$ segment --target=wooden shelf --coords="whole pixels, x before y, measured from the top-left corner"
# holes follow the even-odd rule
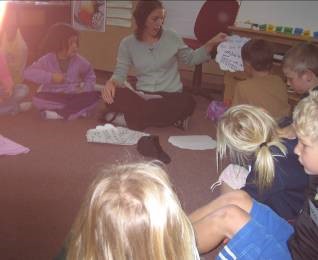
[[[288,45],[289,47],[301,42],[310,42],[318,45],[318,39],[311,37],[288,35],[283,33],[271,32],[262,31],[244,28],[233,26],[229,26],[228,28],[230,32],[235,33],[241,36],[252,38],[263,38],[261,39],[267,40],[271,42],[283,45]]]

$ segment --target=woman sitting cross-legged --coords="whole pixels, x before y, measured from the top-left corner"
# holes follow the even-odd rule
[[[106,121],[119,125],[124,125],[136,130],[141,130],[147,127],[163,127],[173,125],[180,126],[180,122],[186,122],[186,119],[193,113],[195,106],[195,102],[191,95],[182,91],[182,85],[178,68],[178,61],[189,65],[193,65],[202,63],[211,59],[210,53],[217,44],[225,39],[226,34],[220,33],[209,41],[203,46],[195,51],[188,47],[178,35],[174,31],[163,28],[163,23],[166,15],[165,10],[160,0],[154,0],[152,1],[139,1],[133,14],[136,22],[137,28],[134,34],[126,37],[121,41],[118,52],[116,68],[110,80],[108,80],[102,91],[102,96],[109,110],[105,117]],[[124,86],[128,71],[133,67],[137,78],[136,88],[138,92],[134,91]]]

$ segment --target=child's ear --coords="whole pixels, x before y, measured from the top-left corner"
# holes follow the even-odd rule
[[[311,70],[307,69],[306,69],[302,76],[305,81],[309,83],[313,81],[315,79],[315,75]]]
[[[243,61],[243,63],[244,71],[248,74],[250,74],[252,70],[252,67],[249,62]]]

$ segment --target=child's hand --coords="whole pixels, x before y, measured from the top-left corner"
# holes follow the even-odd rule
[[[61,73],[53,73],[52,75],[52,79],[53,83],[59,84],[64,82],[64,75]]]

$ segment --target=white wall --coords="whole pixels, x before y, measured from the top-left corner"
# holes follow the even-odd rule
[[[194,34],[194,26],[196,18],[202,6],[205,1],[201,0],[202,1],[177,1],[165,0],[162,1],[167,13],[167,16],[165,22],[165,27],[172,28],[182,37],[192,38],[196,38]]]
[[[254,23],[263,24],[265,23],[270,24],[293,27],[299,27],[313,31],[318,31],[318,1],[267,1],[243,0],[240,3],[240,7],[236,22],[242,22],[249,20]],[[204,0],[196,1],[178,1],[164,0],[163,3],[167,11],[167,17],[164,26],[173,28],[178,32],[180,36],[185,37],[195,38],[194,33],[194,25],[196,17],[201,7],[205,1]]]
[[[248,1],[242,0],[236,22],[243,22],[249,20],[254,23],[263,24],[272,24],[278,26],[278,25],[292,27],[299,27],[304,29],[308,29],[312,31],[318,31],[318,1]]]

